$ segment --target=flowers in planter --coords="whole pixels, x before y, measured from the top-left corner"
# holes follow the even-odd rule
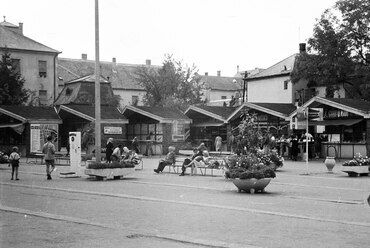
[[[225,174],[225,178],[234,178],[247,179],[254,178],[258,179],[267,178],[272,178],[276,177],[275,170],[275,165],[272,163],[266,163],[266,161],[270,161],[266,156],[258,157],[258,155],[253,153],[248,154],[239,156],[235,155],[228,158],[227,163],[229,170]]]
[[[352,160],[346,161],[341,165],[346,166],[369,166],[370,164],[370,158],[369,158],[366,156],[364,157],[359,153],[358,152]]]
[[[136,165],[126,163],[122,163],[117,161],[115,161],[111,163],[97,162],[93,162],[89,164],[88,163],[87,169],[106,169],[123,168],[134,168],[135,166]]]

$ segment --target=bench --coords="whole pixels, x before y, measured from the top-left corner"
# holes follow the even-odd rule
[[[211,176],[214,176],[214,170],[224,170],[224,164],[225,166],[224,158],[220,157],[212,157],[210,160],[214,162],[217,161],[219,165],[218,167],[213,167],[209,164],[200,163],[196,164],[193,164],[192,168],[191,169],[191,175],[196,174],[197,174],[197,170],[200,169],[199,170],[203,176],[207,175],[207,170],[210,171]],[[169,166],[168,165],[169,171],[170,174],[171,172],[171,168],[174,173],[178,174],[180,171],[182,167],[183,163],[186,158],[190,158],[190,156],[184,156],[180,157],[177,157],[175,163]],[[221,173],[224,174],[224,173],[225,172]]]

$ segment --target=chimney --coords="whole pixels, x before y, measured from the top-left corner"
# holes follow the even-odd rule
[[[113,64],[114,63],[116,63],[116,58],[114,56],[112,59]]]
[[[83,61],[84,60],[87,60],[87,54],[83,53],[81,57]]]
[[[151,65],[151,60],[149,59],[146,60],[146,65],[149,66]]]
[[[208,72],[205,72],[205,76],[208,76]]]
[[[217,71],[217,76],[220,77],[221,75],[221,71],[219,71],[221,70]]]
[[[300,43],[299,46],[299,53],[303,53],[306,52],[306,43]]]
[[[23,35],[23,23],[21,22],[19,22],[19,33]]]
[[[239,65],[237,65],[237,73],[239,73]]]

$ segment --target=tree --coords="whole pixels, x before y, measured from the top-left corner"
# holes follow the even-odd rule
[[[370,79],[370,2],[366,0],[338,0],[333,8],[325,10],[321,17],[315,25],[313,32],[313,37],[308,40],[308,51],[312,53],[301,53],[298,57],[296,64],[292,73],[292,82],[295,83],[302,79],[308,79],[308,87],[317,86],[324,86],[333,87],[333,85],[342,84],[345,88],[352,96],[370,100],[370,91],[364,89],[369,87],[368,83]],[[333,88],[327,91],[332,92]]]
[[[0,105],[19,105],[26,102],[29,96],[29,91],[23,88],[25,81],[17,70],[16,66],[12,62],[11,56],[9,52],[5,50],[1,57],[0,64]]]
[[[150,106],[175,107],[183,110],[191,104],[202,103],[201,95],[202,96],[203,83],[200,82],[200,78],[198,74],[195,66],[189,67],[180,61],[176,61],[171,55],[166,55],[163,65],[160,68],[156,67],[150,67],[144,66],[139,68],[135,71],[133,76],[146,91],[146,95],[144,99],[145,104]]]

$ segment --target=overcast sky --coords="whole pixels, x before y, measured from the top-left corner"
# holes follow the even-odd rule
[[[100,61],[111,61],[114,56],[119,63],[144,64],[146,59],[151,59],[152,64],[161,65],[165,54],[172,54],[176,60],[181,60],[190,65],[194,63],[202,74],[216,75],[219,69],[222,76],[234,76],[238,64],[241,70],[260,68],[266,68],[297,52],[301,42],[306,42],[312,35],[313,26],[324,10],[333,6],[336,1],[331,0],[169,0],[99,0],[100,33]],[[69,58],[81,58],[81,53],[88,53],[88,59],[95,60],[95,0],[0,0],[0,15],[6,17],[6,21],[18,25],[19,21],[24,23],[24,35],[52,48],[62,52],[58,57]]]

